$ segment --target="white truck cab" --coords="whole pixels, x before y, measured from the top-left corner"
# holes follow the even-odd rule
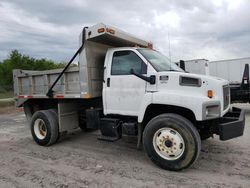
[[[163,55],[155,50],[142,48],[116,48],[108,50],[105,61],[104,83],[103,84],[103,98],[104,114],[115,114],[137,116],[138,118],[138,122],[142,122],[145,113],[148,106],[152,104],[171,105],[189,109],[193,112],[197,121],[205,120],[222,116],[228,111],[230,106],[229,104],[228,81],[208,76],[186,73],[176,65],[172,63]],[[134,69],[134,72],[149,78],[152,76],[154,77],[154,83],[147,82],[131,73],[131,69]],[[208,93],[213,96],[208,97]]]
[[[98,24],[89,28],[85,27],[80,36],[80,47],[64,70],[35,71],[15,70],[13,74],[16,100],[17,107],[23,106],[26,115],[29,121],[32,135],[34,139],[39,145],[46,146],[54,144],[64,134],[80,127],[82,129],[100,129],[101,134],[97,139],[109,141],[115,141],[126,135],[138,137],[137,147],[143,146],[150,159],[159,167],[170,170],[180,170],[188,167],[194,163],[199,155],[201,147],[201,140],[211,137],[215,134],[219,135],[221,140],[227,140],[243,135],[245,120],[245,115],[243,110],[235,108],[230,109],[230,94],[228,81],[208,76],[193,74],[184,71],[159,52],[152,49],[152,44],[124,32],[116,28],[102,24]],[[68,67],[77,55],[79,55],[79,67]]]

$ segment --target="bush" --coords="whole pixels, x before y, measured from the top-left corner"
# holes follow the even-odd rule
[[[0,82],[1,90],[3,90],[7,91],[12,90],[8,87],[13,86],[13,79],[12,70],[15,69],[34,70],[48,70],[52,69],[61,68],[65,66],[65,64],[63,63],[56,63],[50,60],[44,59],[36,59],[20,53],[16,50],[13,50],[10,54],[8,58],[0,62]]]

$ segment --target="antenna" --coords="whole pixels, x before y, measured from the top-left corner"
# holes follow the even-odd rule
[[[168,30],[168,34],[169,48],[169,52],[170,66],[170,71],[171,69],[171,65],[172,63],[171,58],[171,54],[170,41],[169,32]]]
[[[168,35],[169,47],[169,58],[171,62],[171,54],[170,41],[169,33],[168,31]]]

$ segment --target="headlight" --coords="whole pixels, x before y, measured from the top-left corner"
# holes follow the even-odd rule
[[[218,117],[220,114],[220,106],[218,105],[214,105],[212,106],[207,106],[206,109],[205,113],[206,111],[206,116],[207,118],[212,117]]]

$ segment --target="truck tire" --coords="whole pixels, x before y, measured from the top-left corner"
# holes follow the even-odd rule
[[[187,168],[195,162],[199,155],[201,148],[201,140],[198,132],[191,122],[185,118],[179,115],[170,113],[160,115],[152,119],[146,126],[143,133],[143,145],[146,152],[149,157],[155,164],[164,169],[175,171],[181,170]]]
[[[66,136],[61,134],[60,135],[59,125],[58,121],[59,123],[58,114],[58,110],[56,109],[49,109],[48,111],[52,112],[53,115],[56,121],[56,123],[58,127],[58,135],[57,140],[53,143],[55,143],[60,139],[64,137],[62,136]]]
[[[42,110],[34,113],[34,114],[32,117],[30,126],[31,130],[31,133],[36,143],[42,146],[48,146],[53,144],[58,140],[59,136],[59,129],[57,116],[55,111],[53,110]]]

